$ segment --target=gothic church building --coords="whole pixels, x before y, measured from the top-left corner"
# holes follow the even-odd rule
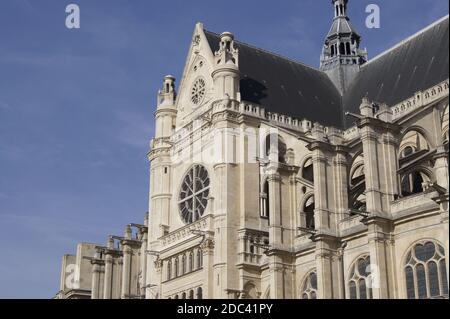
[[[448,15],[371,60],[361,46],[361,38],[347,16],[347,0],[332,0],[333,22],[324,44],[319,68],[314,68],[238,41],[230,32],[218,34],[205,30],[202,24],[196,24],[183,75],[176,91],[174,76],[165,76],[157,101],[155,133],[148,156],[150,164],[149,212],[142,224],[129,224],[122,236],[109,236],[106,245],[84,243],[78,245],[76,255],[64,255],[58,298],[126,299],[133,298],[170,299],[237,298],[306,299],[395,299],[448,298],[449,264],[449,174],[448,169],[449,135],[449,22]]]

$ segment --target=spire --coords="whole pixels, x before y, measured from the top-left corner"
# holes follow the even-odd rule
[[[212,75],[214,83],[214,89],[217,95],[220,99],[237,100],[239,99],[239,81],[240,77],[239,70],[239,50],[235,45],[234,37],[232,33],[228,32],[223,32],[220,37],[220,45],[219,49],[215,54],[215,66]]]
[[[347,15],[347,8],[348,0],[332,0],[334,15],[332,25],[326,38],[321,57],[320,69],[326,73],[330,77],[342,94],[346,91],[350,83],[359,70],[359,67],[367,61],[367,52],[360,49],[361,37],[350,23],[350,19]]]
[[[158,108],[172,106],[175,104],[176,97],[175,84],[175,77],[171,75],[168,75],[164,77],[163,87],[158,93]]]

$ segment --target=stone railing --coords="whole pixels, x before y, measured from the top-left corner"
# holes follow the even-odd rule
[[[364,218],[361,216],[355,215],[357,216],[351,216],[340,221],[339,224],[339,231],[341,234],[352,229],[361,225],[362,225],[361,220]]]
[[[355,126],[352,127],[348,129],[343,132],[343,136],[345,141],[350,141],[354,139],[359,138],[360,134],[358,128]]]
[[[162,245],[165,246],[169,245],[173,243],[178,242],[189,237],[195,236],[191,231],[208,231],[212,223],[212,216],[208,215],[197,221],[191,224],[185,226],[172,232],[167,235],[163,236],[160,240]]]
[[[449,81],[447,80],[442,82],[435,86],[423,91],[417,93],[413,96],[402,102],[392,107],[393,117],[394,121],[412,112],[418,108],[425,106],[433,102],[438,100],[443,97],[448,96],[449,92]]]
[[[436,196],[436,193],[430,192],[432,193],[423,193],[403,198],[400,199],[391,204],[391,214],[395,215],[397,213],[410,210],[410,209],[418,207],[422,205],[432,204],[435,202],[431,199]]]

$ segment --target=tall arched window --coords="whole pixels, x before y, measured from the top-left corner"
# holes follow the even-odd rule
[[[314,196],[310,196],[305,203],[304,207],[303,208],[303,213],[305,217],[305,228],[313,230],[315,229],[315,213],[314,215],[315,205]]]
[[[203,257],[202,250],[199,249],[197,252],[197,263],[198,269],[199,269],[203,267]]]
[[[189,254],[189,270],[190,272],[194,271],[194,258],[192,250]]]
[[[312,183],[314,183],[314,174],[313,163],[311,158],[307,159],[309,160],[306,160],[303,166],[302,171],[302,178]]]
[[[346,42],[346,55],[351,55],[351,51],[350,42]]]
[[[430,150],[430,146],[424,134],[421,133],[422,129],[418,128],[419,129],[409,131],[404,135],[400,144],[399,153],[399,172],[400,194],[403,198],[409,196],[423,192],[422,183],[432,180],[431,171],[433,167],[432,161],[433,159],[433,154]]]
[[[354,161],[350,173],[350,185],[349,200],[350,208],[354,210],[361,211],[366,211],[366,197],[365,193],[366,189],[365,174],[364,159],[361,153]]]
[[[268,219],[269,217],[269,184],[267,180],[266,180],[263,185],[263,188],[260,197],[261,198],[260,205],[260,217],[263,218]]]
[[[167,263],[167,280],[171,280],[172,276],[172,263],[170,259]]]
[[[200,286],[198,289],[197,287],[197,294],[196,299],[203,299],[203,290]]]
[[[186,299],[186,292],[183,292],[181,298],[182,299]]]
[[[313,272],[309,273],[303,283],[301,293],[301,298],[304,299],[317,299],[317,274],[314,270]]]
[[[445,255],[445,251],[443,247],[436,243],[431,241],[422,241],[424,242],[417,243],[407,254],[405,262],[405,278],[407,297],[409,299],[444,298],[448,298],[448,287],[446,266]]]
[[[175,277],[178,277],[179,275],[179,260],[178,255],[176,258],[175,256],[174,267],[174,273]]]
[[[184,253],[182,256],[182,266],[181,275],[184,275],[186,272],[186,256]]]
[[[189,299],[194,299],[194,292],[195,291],[191,290],[189,292]]]
[[[247,282],[244,287],[244,298],[247,299],[257,299],[258,297],[258,293],[255,285],[251,282]]]
[[[342,41],[339,46],[339,54],[341,55],[345,55],[345,45]]]
[[[350,269],[349,276],[348,285],[349,289],[350,299],[372,299],[373,297],[372,292],[370,262],[370,256],[365,256],[357,259],[352,265]]]
[[[417,171],[409,172],[402,176],[401,181],[401,193],[403,197],[406,197],[414,194],[418,194],[423,192],[423,188],[422,184],[427,181],[431,181],[430,180],[429,176],[424,172],[419,170]]]

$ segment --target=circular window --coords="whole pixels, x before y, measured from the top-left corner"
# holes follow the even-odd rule
[[[182,220],[187,224],[192,223],[200,219],[203,215],[207,206],[210,189],[210,180],[206,168],[200,165],[196,165],[190,169],[184,178],[181,187],[179,199],[179,207]]]
[[[205,96],[206,92],[206,83],[204,79],[202,78],[198,78],[194,83],[191,90],[191,100],[194,105],[198,105],[201,104]]]

